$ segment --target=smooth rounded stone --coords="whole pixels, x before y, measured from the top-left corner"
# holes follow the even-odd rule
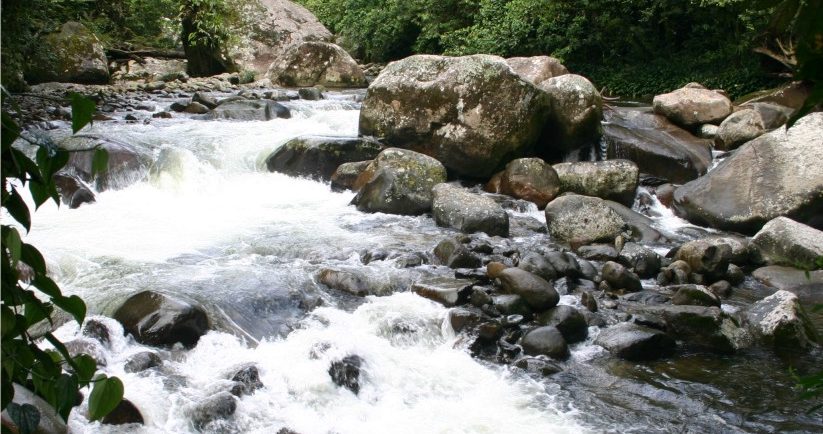
[[[674,259],[684,261],[689,265],[691,272],[703,275],[713,282],[722,279],[725,275],[732,258],[732,248],[728,244],[722,243],[718,243],[712,240],[704,239],[689,242],[682,245],[677,252]]]
[[[559,275],[551,263],[548,262],[544,256],[534,252],[530,252],[521,258],[517,266],[518,268],[534,274],[548,281],[554,280]]]
[[[124,365],[124,371],[128,373],[134,373],[141,372],[154,367],[162,366],[163,362],[157,353],[150,351],[142,351],[131,356],[127,359]]]
[[[743,109],[729,115],[720,125],[714,141],[716,148],[722,150],[732,150],[737,148],[743,144],[758,137],[767,131],[763,120],[759,112],[753,109]]]
[[[583,246],[577,249],[577,254],[584,259],[598,261],[613,261],[618,259],[618,253],[612,245],[602,244],[596,244],[594,245]]]
[[[300,99],[307,100],[311,100],[311,101],[324,99],[323,93],[320,88],[312,87],[308,87],[304,88],[300,88],[298,91],[298,95]]]
[[[817,162],[823,160],[823,113],[817,112],[803,116],[791,129],[782,128],[763,135],[743,145],[732,155],[724,160],[707,175],[678,188],[675,193],[675,208],[678,214],[694,223],[749,234],[757,233],[765,223],[781,215],[820,228],[819,216],[823,214],[823,175]]]
[[[643,290],[639,277],[620,264],[615,262],[610,261],[605,263],[601,272],[602,274],[603,281],[607,283],[611,289],[616,291],[623,290],[627,292],[634,292]]]
[[[584,317],[578,310],[571,306],[563,305],[558,305],[535,316],[535,321],[539,324],[545,326],[554,326],[560,331],[564,338],[569,343],[573,343],[582,341],[586,339],[588,335],[588,325]]]
[[[187,105],[184,111],[185,113],[196,114],[205,114],[210,112],[210,109],[206,106],[198,102],[193,102]]]
[[[339,360],[333,361],[330,365],[328,372],[334,384],[341,387],[348,389],[357,396],[361,387],[360,380],[361,369],[364,361],[360,356],[354,355],[350,355]]]
[[[204,310],[199,306],[191,304],[185,301],[152,291],[143,291],[128,298],[114,313],[113,318],[122,324],[125,332],[132,334],[137,342],[147,345],[166,347],[171,346],[179,342],[188,348],[195,346],[201,336],[205,334],[210,328],[209,318]]]
[[[265,160],[268,171],[282,173],[292,176],[302,176],[317,180],[329,181],[341,164],[373,159],[383,150],[383,146],[374,139],[362,137],[338,137],[309,135],[294,138],[282,145]]]
[[[563,371],[561,366],[550,360],[537,357],[524,356],[516,360],[513,364],[517,367],[526,370],[527,372],[539,374],[545,376],[550,376]]]
[[[239,368],[229,375],[229,379],[235,383],[230,391],[232,395],[236,396],[251,395],[255,390],[265,387],[260,378],[259,368],[253,364],[246,364]]]
[[[543,326],[534,329],[526,333],[522,338],[520,344],[526,354],[534,356],[543,355],[560,360],[564,360],[568,358],[570,353],[567,343],[562,334],[556,327],[550,326]]]
[[[528,318],[533,312],[529,305],[524,298],[519,295],[513,294],[505,294],[501,295],[494,295],[491,297],[494,306],[501,315],[522,315]]]
[[[817,270],[808,272],[808,276],[806,271],[791,267],[773,265],[762,267],[757,269],[752,272],[752,277],[764,284],[782,290],[792,290],[796,287],[808,284],[823,284],[823,270]]]
[[[291,112],[287,107],[277,102],[269,100],[255,100],[237,99],[235,100],[222,100],[219,105],[205,116],[208,119],[220,119],[244,121],[266,121],[278,118],[282,118],[287,119],[291,117]]]
[[[688,283],[688,277],[691,273],[691,268],[688,263],[682,260],[676,260],[666,267],[664,267],[658,275],[657,281],[659,285],[678,284],[684,284]]]
[[[678,285],[668,287],[666,288],[675,292],[671,299],[673,305],[678,305],[713,306],[720,307],[721,303],[720,298],[704,286],[700,285]]]
[[[655,113],[662,115],[679,125],[689,128],[704,124],[711,123],[715,124],[720,122],[732,113],[732,104],[728,97],[712,90],[689,87],[684,87],[668,93],[655,96],[653,100],[653,109]]]
[[[147,174],[153,158],[150,154],[136,146],[107,137],[85,136],[72,136],[61,141],[60,145],[64,148],[71,151],[67,162],[63,169],[64,171],[75,175],[84,181],[94,185],[95,189],[99,192],[110,189],[122,188],[144,178]],[[96,149],[104,149],[108,155],[107,165],[104,170],[93,175],[93,162]]]
[[[410,149],[433,156],[457,175],[475,178],[489,177],[507,161],[533,147],[543,133],[549,110],[549,103],[546,94],[516,74],[502,58],[489,55],[454,57],[427,55],[415,55],[389,64],[371,84],[362,105],[359,125],[361,134],[381,137],[390,145]]]
[[[185,112],[186,108],[189,105],[183,102],[177,101],[172,103],[169,107],[170,110],[180,113]]]
[[[707,289],[713,294],[719,298],[728,298],[732,292],[732,288],[730,283],[724,280],[720,280],[710,285]]]
[[[273,84],[288,87],[309,87],[317,85],[333,88],[351,88],[368,86],[365,75],[355,60],[342,48],[332,43],[311,41],[295,45],[274,61],[269,68],[267,75]]]
[[[581,305],[582,305],[591,312],[598,312],[598,304],[595,296],[593,292],[589,291],[585,291],[581,293]]]
[[[212,422],[231,417],[235,413],[237,406],[237,400],[231,393],[223,391],[203,399],[196,403],[190,411],[190,417],[194,426],[198,430],[202,430]]]
[[[488,236],[496,236],[507,237],[509,233],[509,217],[505,210],[490,198],[471,192],[463,188],[450,184],[443,183],[433,186],[432,213],[437,226],[450,227],[465,233],[485,232]]]
[[[349,189],[356,191],[355,186],[357,180],[370,164],[371,160],[366,161],[350,162],[339,165],[335,170],[330,179],[331,183],[331,187],[333,191],[343,191]]]
[[[650,249],[636,243],[629,242],[625,243],[619,255],[619,262],[627,267],[631,268],[640,278],[649,278],[657,275],[661,268],[661,260],[659,255]]]
[[[601,331],[594,343],[606,349],[613,355],[620,358],[632,361],[652,360],[671,355],[676,347],[676,341],[666,334],[658,330],[640,325],[626,322],[622,322],[612,327],[607,328]]]
[[[440,162],[428,156],[407,149],[390,148],[384,150],[373,160],[356,181],[361,186],[352,202],[362,212],[380,212],[405,215],[419,215],[430,211],[433,199],[432,188],[436,185],[446,181],[446,169]]]
[[[741,109],[754,109],[760,116],[766,130],[771,130],[785,125],[795,109],[783,105],[765,102],[748,102],[741,105]]]
[[[38,396],[28,389],[16,383],[12,383],[14,391],[12,402],[22,406],[26,404],[34,406],[38,412],[40,417],[36,428],[35,433],[39,434],[43,433],[48,434],[63,434],[69,432],[66,423],[50,404]],[[8,413],[8,408],[3,410],[1,416],[3,429],[5,432],[7,427],[12,427],[16,430],[10,432],[16,433],[19,428],[14,423]]]
[[[460,333],[464,331],[469,331],[476,328],[479,324],[487,318],[481,311],[475,309],[461,308],[456,308],[448,310],[447,319],[452,329],[456,333]]]
[[[552,166],[556,172],[560,182],[562,192],[569,192],[611,200],[630,206],[634,200],[639,178],[639,171],[636,164],[628,160],[612,160],[592,162],[582,162],[560,163]]]
[[[195,92],[192,97],[192,102],[196,102],[208,108],[209,109],[213,109],[217,107],[218,103],[216,99],[205,93],[201,92]],[[153,111],[153,107],[152,109],[149,111]]]
[[[543,81],[537,86],[549,96],[551,109],[549,113],[545,140],[550,146],[537,151],[542,154],[548,156],[557,156],[561,154],[584,146],[597,144],[602,134],[601,126],[603,101],[601,96],[592,83],[583,76],[572,74],[565,74]]]
[[[123,398],[115,408],[101,420],[102,424],[107,425],[144,424],[144,419],[140,411],[132,402],[127,399]]]
[[[778,350],[785,351],[808,349],[816,343],[821,343],[821,339],[816,330],[814,324],[804,310],[797,296],[789,291],[781,290],[753,304],[746,312],[746,317],[753,330],[764,342]]]
[[[769,264],[793,266],[815,269],[821,267],[814,265],[818,258],[823,257],[823,232],[785,217],[777,217],[766,224],[752,239],[752,243],[758,250],[760,254]]]
[[[575,262],[577,262],[581,273],[584,278],[590,281],[598,280],[598,271],[592,263],[587,260],[580,260]]]
[[[372,294],[374,292],[366,276],[359,272],[348,270],[322,269],[317,275],[318,282],[330,288],[346,292],[353,295],[361,297]]]
[[[597,290],[597,285],[594,281],[583,278],[579,278],[561,277],[553,282],[555,288],[560,295],[567,295],[579,292],[592,291]]]
[[[696,137],[689,132],[672,123],[662,116],[636,110],[620,109],[609,109],[604,111],[604,140],[607,145],[607,158],[612,159],[619,158],[631,160],[636,164],[641,172],[665,179],[675,183],[684,183],[706,174],[713,161],[711,141]]]
[[[70,209],[75,209],[85,203],[95,203],[96,197],[91,187],[82,180],[78,176],[64,172],[59,172],[53,175],[53,179],[61,198],[61,202],[65,205],[68,205]]]
[[[503,290],[508,293],[522,296],[533,310],[539,312],[550,308],[556,306],[559,301],[559,295],[551,283],[536,275],[519,268],[507,268],[499,273],[497,277]]]
[[[434,249],[434,254],[441,264],[453,269],[462,268],[477,268],[481,266],[481,260],[464,245],[455,239],[447,239],[440,242]]]
[[[752,261],[757,259],[751,246],[750,239],[744,236],[732,235],[711,235],[701,238],[707,242],[717,245],[725,244],[731,248],[731,254],[730,263],[744,265]]]
[[[567,252],[550,251],[544,253],[543,256],[550,265],[556,270],[557,276],[565,276],[571,278],[578,278],[582,276],[581,268],[577,260],[571,253]]]
[[[647,243],[665,243],[669,241],[667,237],[659,231],[653,227],[654,221],[650,218],[633,210],[625,205],[609,200],[602,201],[623,219],[631,233],[631,239],[638,242]]]
[[[510,68],[522,78],[536,85],[537,85],[548,79],[569,73],[568,70],[558,59],[547,56],[534,56],[530,57],[515,57],[504,59]]]
[[[622,232],[625,223],[622,218],[599,198],[570,194],[556,198],[546,206],[545,213],[549,234],[557,241],[580,245],[591,244],[599,241],[610,242]]]
[[[27,83],[32,84],[48,82],[65,82],[89,84],[106,84],[109,80],[108,62],[105,54],[103,45],[94,34],[81,23],[70,21],[62,25],[59,31],[45,34],[33,45],[34,51],[26,58],[24,75]]]
[[[552,166],[537,158],[519,158],[508,163],[500,178],[500,184],[498,192],[519,199],[527,200],[536,204],[538,209],[542,209],[560,193],[560,182],[556,173]]]
[[[505,264],[498,262],[489,262],[486,266],[487,275],[490,279],[494,279],[498,278],[501,272],[508,268]]]
[[[461,304],[465,304],[468,300],[474,282],[469,280],[443,277],[435,277],[419,281],[414,283],[411,287],[412,292],[420,296],[431,300],[441,304],[447,307],[452,307]]]

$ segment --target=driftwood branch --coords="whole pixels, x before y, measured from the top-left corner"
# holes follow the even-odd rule
[[[186,59],[185,53],[181,51],[167,50],[155,50],[151,49],[143,50],[128,51],[111,48],[106,50],[107,57],[114,60],[134,60],[142,64],[145,63],[144,57],[148,57],[166,59]]]

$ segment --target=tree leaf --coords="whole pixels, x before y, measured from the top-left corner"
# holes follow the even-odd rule
[[[104,417],[117,407],[123,397],[123,384],[116,376],[109,378],[103,378],[96,383],[89,397],[89,415],[91,421],[95,421]]]
[[[66,312],[72,315],[78,323],[82,325],[85,318],[87,308],[83,300],[78,295],[72,295],[68,297],[60,296],[62,297],[55,297],[52,299],[55,305],[56,305]]]
[[[75,376],[66,374],[64,372],[56,382],[55,393],[55,408],[60,416],[66,421],[71,410],[76,405],[76,396],[78,388],[77,379]]]
[[[12,262],[12,266],[16,266],[21,257],[22,242],[19,234],[16,229],[9,227],[6,234],[4,238],[4,246],[8,249]]]
[[[10,215],[22,225],[26,230],[28,232],[31,226],[31,219],[29,211],[24,201],[15,188],[12,188],[7,200],[5,206]]]
[[[37,408],[30,404],[23,404],[21,405],[13,402],[8,405],[6,409],[10,418],[18,428],[20,434],[28,434],[33,433],[36,431],[40,421],[40,414]]]
[[[34,270],[36,274],[39,273],[45,274],[47,270],[46,269],[45,261],[41,253],[33,246],[29,244],[24,243],[21,248],[21,255],[23,262],[30,266]]]
[[[96,370],[96,361],[90,356],[86,354],[81,354],[73,359],[74,363],[74,369],[80,383],[84,385],[90,381]]]
[[[97,148],[94,153],[92,161],[92,178],[97,174],[101,174],[107,171],[108,166],[108,162],[109,156],[107,150],[103,148]]]
[[[9,404],[12,400],[14,395],[14,390],[10,377],[4,369],[0,375],[2,376],[2,391],[0,391],[0,396],[3,398],[0,398],[2,407],[0,408],[5,409]]]
[[[96,107],[95,103],[91,100],[77,93],[73,93],[71,96],[72,118],[72,131],[75,133],[90,123],[92,123],[93,117]]]
[[[8,334],[15,331],[16,321],[16,314],[8,306],[2,305],[0,308],[0,327],[2,327],[2,338],[5,339]]]

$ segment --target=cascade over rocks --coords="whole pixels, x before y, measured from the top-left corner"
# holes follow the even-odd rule
[[[551,157],[556,157],[586,145],[592,145],[597,144],[602,134],[601,124],[602,116],[602,97],[592,83],[583,76],[572,74],[566,74],[543,81],[539,84],[539,88],[547,93],[550,103],[550,108],[548,122],[539,152],[542,156]]]
[[[538,158],[521,158],[513,160],[507,164],[505,169],[499,175],[499,186],[486,188],[489,189],[494,188],[494,193],[500,193],[535,203],[541,210],[560,193],[560,182],[557,174],[551,165]]]
[[[221,119],[245,121],[266,121],[278,118],[282,118],[287,119],[291,117],[290,110],[285,106],[277,102],[270,100],[257,100],[234,99],[223,101],[213,110],[209,113],[205,115],[206,119]]]
[[[333,88],[367,87],[366,76],[356,62],[347,52],[337,45],[325,42],[304,42],[292,47],[272,63],[267,75],[273,84],[288,87],[309,87],[317,85]]]
[[[505,210],[493,200],[485,196],[470,192],[463,188],[445,183],[435,185],[432,191],[433,195],[432,212],[435,221],[439,226],[452,227],[464,233],[484,232],[490,236],[498,236],[507,237],[509,233],[509,217]]]
[[[545,213],[549,233],[555,240],[580,245],[590,244],[599,241],[610,242],[622,232],[625,223],[621,217],[616,213],[601,199],[587,196],[568,194],[556,198],[546,206]]]
[[[332,362],[329,368],[328,372],[332,380],[336,385],[347,388],[356,395],[360,389],[360,380],[361,368],[364,361],[360,356],[354,355],[349,355],[340,360]]]
[[[548,79],[562,75],[569,74],[568,70],[558,59],[547,56],[534,56],[532,57],[514,57],[505,59],[506,62],[519,76],[533,84],[538,85]]]
[[[358,162],[375,158],[384,147],[375,140],[363,137],[346,138],[323,136],[301,136],[288,141],[271,154],[266,160],[266,164],[269,171],[282,173],[293,176],[301,176],[324,181],[329,181],[337,168],[343,163]]]
[[[370,85],[360,113],[360,134],[379,137],[392,146],[406,148],[432,156],[458,175],[476,178],[488,177],[509,160],[531,149],[539,139],[548,115],[548,99],[546,94],[516,74],[501,57],[486,55],[452,57],[425,55],[415,55],[389,64]]]
[[[83,181],[94,184],[97,191],[103,191],[111,188],[115,189],[125,187],[145,177],[152,160],[150,155],[136,146],[104,137],[76,135],[67,138],[61,142],[61,146],[69,150],[84,149],[81,151],[71,152],[67,164],[62,170],[66,173],[76,175]],[[95,151],[93,148],[106,150],[108,157],[107,165],[105,170],[92,176],[93,159]],[[75,195],[81,193],[80,203],[89,195],[77,191],[71,198],[75,201]]]
[[[766,261],[772,264],[795,266],[812,266],[819,257],[823,257],[823,232],[785,217],[778,217],[768,222],[754,237],[752,243]]]
[[[201,336],[209,330],[210,326],[208,317],[204,310],[200,307],[178,299],[152,291],[143,291],[130,297],[115,311],[113,318],[122,324],[125,332],[132,334],[137,341],[146,345],[169,347],[178,342],[189,348],[195,346]]]
[[[59,32],[49,33],[40,38],[32,55],[26,60],[27,69],[24,74],[26,81],[31,84],[47,82],[64,82],[88,84],[106,84],[109,79],[108,63],[102,44],[93,33],[83,25],[77,22],[70,21],[62,25]]]
[[[675,209],[683,216],[695,224],[707,224],[716,228],[754,234],[768,221],[779,216],[786,216],[802,223],[808,223],[814,227],[821,228],[823,223],[818,217],[823,214],[823,174],[818,163],[823,160],[823,113],[818,112],[803,116],[791,129],[782,128],[763,135],[739,148],[734,154],[724,160],[709,174],[679,187],[675,193]]]
[[[362,186],[352,201],[359,211],[409,215],[419,215],[431,210],[433,197],[432,190],[435,185],[446,181],[446,171],[442,164],[433,158],[410,150],[394,148],[390,148],[382,151],[369,165],[355,183]]]
[[[607,155],[609,159],[619,158],[633,161],[642,172],[677,183],[684,183],[706,174],[712,162],[711,142],[694,136],[689,132],[673,124],[664,117],[656,114],[636,110],[616,109],[606,109],[604,113],[604,140],[608,146]]]
[[[689,128],[697,127],[702,124],[712,123],[716,124],[720,122],[732,113],[732,104],[728,97],[718,92],[706,89],[699,85],[691,84],[672,92],[655,96],[653,100],[653,106],[654,112],[666,117],[676,124]]]
[[[557,174],[562,192],[569,192],[611,200],[630,206],[633,202],[639,178],[639,171],[636,164],[627,160],[606,160],[608,161],[561,163],[552,166]]]
[[[796,295],[790,292],[782,290],[759,301],[750,307],[746,313],[746,317],[757,335],[768,344],[779,350],[790,350],[807,349],[815,343],[821,343],[820,337],[817,332],[814,325],[803,309]]]

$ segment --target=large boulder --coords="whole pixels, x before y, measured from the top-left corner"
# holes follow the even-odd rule
[[[29,405],[34,407],[39,413],[39,419],[35,428],[32,432],[38,434],[63,434],[69,432],[66,423],[62,418],[49,403],[28,389],[16,383],[12,383],[14,398],[10,401],[21,406]],[[9,415],[9,406],[0,415],[4,433],[10,428],[8,432],[16,433],[24,431],[17,427]],[[8,399],[4,392],[3,400]]]
[[[34,51],[26,62],[25,80],[31,84],[55,81],[89,84],[106,84],[109,79],[108,64],[102,44],[93,33],[83,25],[77,22],[67,22],[61,26],[60,31],[43,35],[34,46]]]
[[[240,12],[242,18],[239,22],[241,28],[231,33],[245,35],[248,39],[242,44],[238,44],[230,54],[237,64],[244,69],[253,71],[259,76],[263,76],[274,61],[281,57],[291,48],[305,41],[316,41],[327,42],[332,41],[333,36],[313,14],[300,4],[287,0],[256,0],[246,3]]]
[[[506,268],[498,274],[497,278],[500,282],[501,286],[505,292],[521,296],[529,305],[535,311],[544,311],[557,305],[559,301],[559,294],[551,283],[536,275],[519,268]]]
[[[650,360],[670,355],[677,345],[673,339],[661,331],[632,323],[624,322],[601,331],[594,343],[607,350],[615,356],[631,361]]]
[[[501,57],[486,55],[451,57],[424,55],[416,55],[389,64],[369,87],[360,112],[360,134],[382,137],[390,145],[414,150],[434,157],[459,175],[477,178],[490,176],[506,162],[530,149],[537,143],[546,122],[548,111],[548,100],[545,93],[516,74]]]
[[[506,59],[506,63],[511,67],[513,71],[526,80],[537,85],[548,79],[562,75],[569,74],[568,70],[558,59],[547,56],[534,56],[530,57],[515,57]]]
[[[308,87],[318,85],[334,88],[340,88],[367,87],[367,83],[364,73],[357,63],[347,52],[337,45],[325,42],[304,42],[291,48],[273,62],[268,72],[268,76],[272,83],[276,85],[291,87]]]
[[[750,307],[746,313],[746,318],[756,334],[769,344],[780,350],[794,350],[807,349],[815,343],[821,343],[820,338],[814,325],[803,309],[796,295],[790,292],[782,290],[759,301]]]
[[[753,109],[744,109],[736,112],[727,117],[720,125],[717,133],[714,139],[715,146],[719,149],[724,150],[732,150],[737,148],[743,144],[761,135],[766,132],[766,127],[763,119],[759,112]]]
[[[630,206],[634,200],[639,177],[639,170],[636,164],[630,161],[617,159],[597,162],[583,162],[561,163],[553,165],[559,179],[562,191],[597,197],[616,201]]]
[[[78,135],[67,138],[61,142],[61,146],[66,149],[71,150],[68,161],[63,169],[65,173],[75,175],[85,182],[92,183],[97,191],[121,188],[143,179],[148,174],[148,169],[152,162],[152,156],[140,147],[106,137]],[[102,149],[108,153],[107,168],[93,175],[93,162],[96,149]]]
[[[233,99],[222,103],[209,113],[204,116],[208,119],[221,119],[245,121],[266,121],[278,118],[290,118],[291,114],[289,109],[280,103],[270,100],[255,100]]]
[[[437,225],[454,228],[464,233],[484,232],[490,236],[498,236],[507,237],[509,233],[509,217],[505,210],[493,200],[488,197],[477,194],[455,185],[443,183],[434,186],[433,191],[432,214]]]
[[[543,144],[539,152],[543,155],[549,157],[557,157],[564,153],[584,146],[597,144],[602,134],[601,122],[602,118],[602,97],[592,83],[583,76],[572,74],[566,74],[543,81],[539,84],[539,88],[548,94],[551,108]]]
[[[732,113],[732,104],[728,97],[718,92],[706,89],[701,86],[688,85],[669,93],[654,96],[653,107],[655,113],[662,115],[679,125],[689,128],[696,127],[702,124],[712,123],[716,124],[720,122]]]
[[[122,324],[126,333],[132,334],[137,341],[145,345],[162,346],[169,347],[179,342],[190,348],[196,345],[200,337],[210,329],[209,319],[205,311],[200,307],[179,299],[174,298],[152,291],[143,291],[130,297],[115,311],[113,318]]]
[[[689,132],[673,124],[662,116],[636,110],[620,109],[609,109],[604,111],[604,138],[607,145],[607,156],[611,159],[619,158],[633,161],[641,172],[649,174],[678,183],[684,183],[706,174],[712,162],[711,142],[694,136]]]
[[[801,223],[806,223],[819,228],[823,227],[823,174],[817,162],[823,160],[823,111],[804,116],[791,129],[782,128],[763,135],[739,148],[733,155],[725,159],[707,175],[679,187],[675,192],[675,206],[679,213],[692,222],[722,229],[754,234],[768,221],[779,216],[787,216]]]
[[[336,170],[342,163],[356,162],[374,159],[384,147],[374,139],[358,137],[301,136],[288,141],[271,154],[266,160],[266,164],[269,171],[282,173],[293,176],[301,176],[319,180],[329,181]]]
[[[555,199],[546,206],[545,213],[549,234],[556,240],[577,245],[585,245],[600,241],[611,242],[621,233],[625,224],[623,219],[601,199],[587,196],[568,194]]]
[[[535,203],[541,210],[560,193],[560,182],[557,174],[551,165],[538,158],[520,158],[512,161],[507,164],[505,169],[500,175],[499,191],[495,193],[502,193],[516,198],[525,200]]]
[[[777,217],[766,224],[754,237],[752,241],[764,259],[772,264],[818,268],[814,263],[823,256],[823,232],[785,217]]]
[[[381,152],[358,178],[357,185],[362,185],[352,202],[360,211],[410,215],[419,215],[431,210],[433,195],[432,190],[435,185],[446,181],[446,170],[440,162],[428,156],[407,149],[390,148]]]

